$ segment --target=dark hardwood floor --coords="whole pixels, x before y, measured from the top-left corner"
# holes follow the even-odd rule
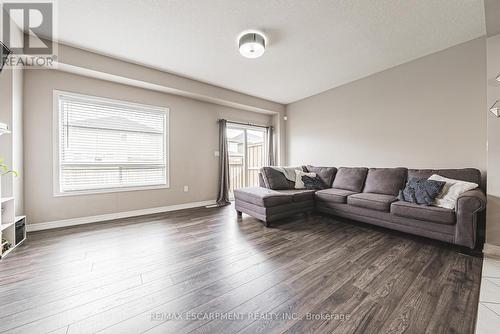
[[[474,333],[482,263],[482,259],[462,254],[444,244],[368,226],[315,215],[307,216],[299,215],[267,229],[257,220],[245,215],[238,221],[233,207],[220,209],[196,209],[30,234],[24,245],[0,262],[0,332],[17,333],[262,333]]]

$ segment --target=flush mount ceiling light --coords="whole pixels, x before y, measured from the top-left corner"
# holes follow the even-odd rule
[[[257,58],[263,55],[265,50],[266,44],[266,37],[262,33],[255,31],[247,31],[239,35],[238,42],[239,50],[241,55],[247,58]]]

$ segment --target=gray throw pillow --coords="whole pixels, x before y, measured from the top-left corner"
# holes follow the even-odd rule
[[[310,177],[310,176],[305,175],[301,178],[303,182],[306,189],[311,190],[320,190],[329,188],[319,176],[314,177]]]
[[[327,187],[327,188],[331,187],[334,179],[337,172],[337,168],[333,167],[317,167],[309,165],[305,166],[303,166],[304,171],[307,172],[313,172],[317,174],[317,177],[319,177]]]
[[[445,184],[445,182],[423,179],[413,178],[408,181],[404,189],[399,191],[398,200],[404,201],[427,206],[432,204],[443,188]]]

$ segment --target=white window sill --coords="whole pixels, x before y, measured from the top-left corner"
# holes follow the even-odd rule
[[[88,190],[73,191],[65,192],[54,192],[53,197],[79,196],[80,195],[90,195],[103,194],[120,192],[141,191],[153,190],[166,189],[170,188],[168,184],[164,184],[162,185],[140,186],[131,187],[115,188],[94,189]]]

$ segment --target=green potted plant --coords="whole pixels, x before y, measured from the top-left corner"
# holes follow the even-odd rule
[[[1,177],[10,173],[17,177],[18,175],[17,171],[10,169],[7,165],[3,163],[5,159],[1,158],[0,159],[0,198],[1,196]]]
[[[17,177],[18,175],[18,173],[14,170],[10,169],[7,165],[3,163],[4,161],[4,159],[2,158],[0,158],[0,176],[3,176],[7,174],[12,173],[13,175]]]

